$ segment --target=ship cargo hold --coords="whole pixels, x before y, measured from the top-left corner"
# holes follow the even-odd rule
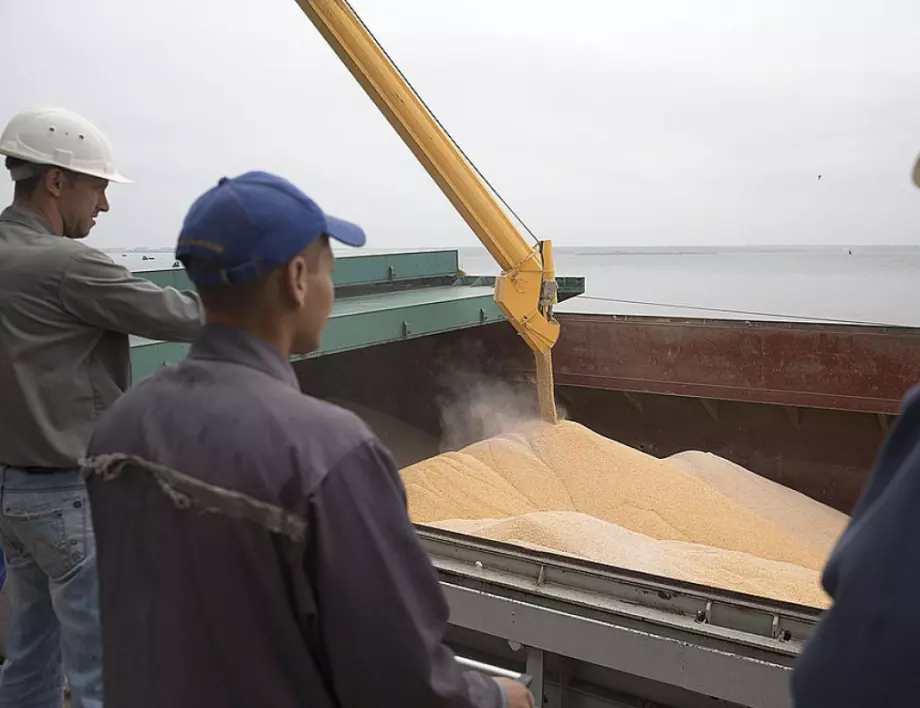
[[[800,323],[603,315],[558,314],[563,331],[554,351],[557,400],[565,416],[617,441],[659,457],[690,449],[710,451],[846,513],[853,506],[905,391],[920,378],[920,330]],[[549,706],[789,706],[788,684],[792,666],[821,610],[417,525],[451,607],[449,643],[462,659],[498,672],[530,674],[539,704]],[[400,445],[400,424],[440,441],[443,437],[441,407],[456,391],[451,378],[478,377],[533,395],[534,363],[529,351],[493,302],[493,279],[464,275],[455,250],[356,256],[338,260],[334,277],[337,299],[319,351],[293,362],[304,392],[355,409],[377,431],[402,467],[439,451],[424,445]],[[188,346],[132,338],[134,380],[183,357]],[[163,286],[191,287],[179,268],[140,273]],[[559,277],[560,302],[584,293],[584,278]]]

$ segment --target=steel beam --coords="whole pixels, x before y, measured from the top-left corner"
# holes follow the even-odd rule
[[[759,660],[620,626],[458,586],[441,583],[451,609],[451,624],[471,630],[520,642],[525,645],[571,659],[611,669],[752,708],[791,708],[789,693],[790,667]]]

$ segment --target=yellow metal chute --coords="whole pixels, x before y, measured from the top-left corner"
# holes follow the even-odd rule
[[[304,12],[428,172],[502,269],[495,287],[495,303],[535,354],[539,407],[544,419],[555,423],[557,419],[553,389],[551,350],[559,335],[559,325],[552,314],[557,294],[551,244],[548,240],[531,245],[521,234],[469,161],[425,105],[351,7],[345,0],[295,0]]]

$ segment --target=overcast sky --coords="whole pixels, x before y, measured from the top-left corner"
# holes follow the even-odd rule
[[[779,244],[920,244],[920,192],[912,188],[908,175],[920,145],[920,3],[916,0],[564,0],[354,0],[354,6],[459,143],[538,235],[564,245]],[[377,247],[475,245],[475,238],[292,0],[78,0],[0,0],[1,123],[31,103],[56,103],[75,109],[96,122],[113,141],[119,166],[136,184],[110,186],[111,212],[100,219],[90,241],[101,247],[171,245],[188,204],[222,175],[253,169],[276,170],[299,185],[331,213],[357,220]],[[0,198],[10,199],[10,183],[0,183]]]

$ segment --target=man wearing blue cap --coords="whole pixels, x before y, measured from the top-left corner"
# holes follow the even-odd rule
[[[303,395],[288,357],[317,349],[333,300],[331,238],[352,246],[365,244],[360,227],[325,215],[315,203],[287,181],[266,173],[254,172],[221,181],[191,206],[176,248],[205,305],[208,321],[184,362],[149,377],[120,399],[96,429],[86,466],[97,537],[107,706],[198,708],[207,705],[436,708],[529,708],[531,695],[522,685],[462,670],[442,641],[449,612],[434,572],[408,518],[404,490],[393,460],[370,430],[350,412]]]

